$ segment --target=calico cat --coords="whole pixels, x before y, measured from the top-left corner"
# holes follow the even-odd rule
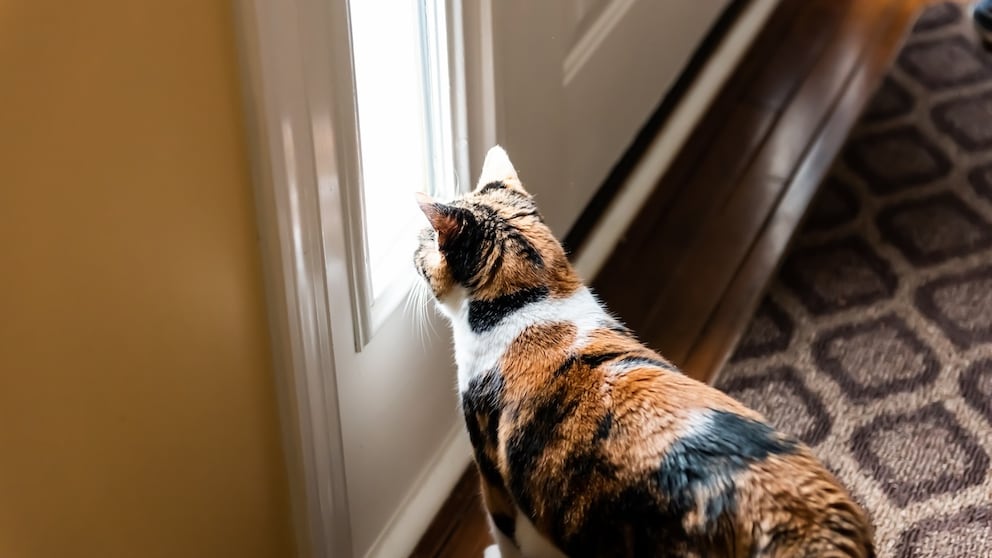
[[[476,190],[450,203],[440,203],[420,193],[418,203],[431,224],[420,235],[414,264],[453,328],[459,393],[496,545],[486,550],[485,557],[712,557],[735,556],[786,557],[873,557],[872,528],[865,513],[803,443],[770,427],[763,417],[718,390],[682,375],[674,365],[640,343],[583,285],[519,179],[504,150],[495,146],[488,154]]]

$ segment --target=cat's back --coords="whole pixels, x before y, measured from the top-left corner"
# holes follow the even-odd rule
[[[532,519],[536,529],[570,556],[872,556],[870,524],[861,509],[804,445],[770,427],[761,416],[716,389],[686,377],[618,325],[605,322],[585,331],[571,321],[549,322],[523,331],[501,358],[498,377],[477,383],[475,396],[483,405],[495,404],[489,425],[493,438],[494,466],[523,516]]]

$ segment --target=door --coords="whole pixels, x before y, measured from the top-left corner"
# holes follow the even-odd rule
[[[564,236],[665,95],[713,23],[730,4],[728,0],[501,0],[492,2],[493,62],[497,137],[510,154],[527,188],[536,195],[543,213],[559,238]]]
[[[467,190],[480,170],[483,155],[496,140],[504,144],[554,230],[563,236],[653,110],[727,0],[405,0],[248,0],[239,4],[248,101],[255,149],[260,225],[289,464],[301,553],[314,556],[401,556],[409,553],[469,462],[470,453],[457,404],[449,331],[432,313],[425,318],[435,333],[423,341],[395,302],[404,298],[412,271],[392,270],[389,263],[408,260],[410,251],[400,245],[413,239],[405,211],[416,211],[412,192],[446,182]],[[363,94],[363,83],[384,85],[385,95]],[[415,111],[424,112],[407,130],[398,124]],[[395,71],[366,73],[389,61],[400,65]],[[413,130],[426,135],[397,143],[398,135]],[[405,74],[412,84],[394,85]]]

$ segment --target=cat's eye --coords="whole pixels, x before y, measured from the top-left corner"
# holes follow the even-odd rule
[[[355,176],[360,184],[350,184],[351,241],[355,267],[356,301],[365,301],[355,310],[359,349],[405,296],[411,280],[409,262],[417,237],[417,230],[426,224],[414,201],[414,193],[421,190],[441,199],[452,196],[458,184],[467,184],[455,153],[456,138],[453,107],[460,101],[451,93],[458,90],[449,61],[450,46],[447,7],[443,0],[408,0],[389,3],[389,10],[369,0],[348,0],[360,170]]]

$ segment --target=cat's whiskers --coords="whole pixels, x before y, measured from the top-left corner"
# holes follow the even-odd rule
[[[426,350],[429,339],[427,329],[424,322],[427,320],[426,309],[427,300],[424,296],[426,290],[423,285],[418,285],[414,287],[415,294],[414,311],[416,312],[417,332],[422,348]]]
[[[422,328],[420,321],[420,311],[416,308],[418,304],[420,284],[413,284],[407,292],[404,303],[403,313],[410,322],[415,336],[420,340],[423,348],[423,337],[421,332]]]
[[[423,310],[423,318],[427,323],[432,337],[437,337],[438,333],[435,327],[434,320],[431,314],[433,311],[433,316],[437,316],[439,312],[434,301],[433,293],[428,290],[425,286],[421,285],[420,288],[421,298],[420,305]]]
[[[433,306],[432,301],[433,295],[424,283],[416,280],[408,291],[404,305],[404,312],[412,322],[414,334],[420,342],[422,349],[427,350],[429,340],[437,334],[433,323],[428,314],[429,308]]]

